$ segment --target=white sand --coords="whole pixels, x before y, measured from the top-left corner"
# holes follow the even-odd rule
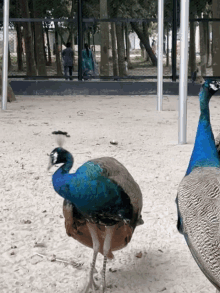
[[[92,250],[83,246],[66,235],[62,213],[62,199],[54,192],[51,182],[51,176],[55,168],[47,173],[48,155],[57,145],[51,131],[58,130],[67,131],[71,136],[67,141],[65,146],[73,155],[75,159],[74,169],[89,159],[104,156],[113,156],[126,166],[140,186],[143,194],[144,204],[142,213],[145,224],[136,229],[130,244],[122,250],[114,253],[115,259],[107,264],[107,293],[114,292],[137,293],[159,292],[174,293],[208,293],[216,291],[200,270],[191,255],[183,237],[177,232],[176,225],[177,218],[175,200],[178,186],[185,173],[192,150],[199,114],[198,97],[190,97],[188,101],[188,145],[178,145],[178,114],[177,96],[165,96],[163,106],[164,112],[156,112],[156,96],[69,96],[65,97],[51,96],[19,96],[16,103],[8,104],[7,112],[0,112],[0,166],[1,185],[0,218],[1,235],[0,240],[0,292],[10,293],[65,292],[77,293],[81,291],[87,279],[89,265],[91,261]],[[214,96],[211,102],[212,127],[216,136],[220,131],[219,97]],[[54,254],[58,258],[85,263],[81,269],[35,255],[36,252],[50,257]],[[102,256],[98,256],[97,268],[100,272],[102,265]],[[109,143],[113,139],[118,140],[118,147]],[[141,259],[135,256],[142,251]],[[34,247],[38,244],[45,247]]]

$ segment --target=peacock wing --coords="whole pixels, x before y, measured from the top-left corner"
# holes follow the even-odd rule
[[[82,216],[77,210],[74,205],[74,204],[67,200],[64,200],[63,205],[63,212],[65,220],[65,226],[67,235],[72,237],[79,242],[84,245],[91,248],[93,247],[93,244],[92,240],[91,235],[86,224],[86,219],[82,217]]]
[[[101,157],[103,158],[98,158],[91,161],[95,164],[98,164],[103,170],[103,176],[107,177],[121,187],[128,196],[129,196],[134,212],[138,214],[138,218],[139,224],[143,224],[143,220],[141,218],[141,212],[143,204],[142,194],[139,186],[135,181],[132,176],[124,166],[119,162],[115,159],[111,157]]]
[[[184,234],[186,241],[193,256],[199,267],[214,286],[220,291],[220,169],[208,167],[206,168],[195,168],[190,174],[184,178],[180,184],[178,191],[177,204],[178,202],[178,229]]]

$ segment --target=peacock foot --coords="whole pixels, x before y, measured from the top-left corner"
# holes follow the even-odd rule
[[[83,291],[82,293],[89,293],[90,291],[90,289],[94,292],[100,288],[98,286],[95,282],[93,276],[93,274],[90,274],[88,285],[86,287]]]

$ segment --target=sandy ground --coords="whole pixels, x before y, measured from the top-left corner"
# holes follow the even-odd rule
[[[185,173],[192,150],[199,113],[198,97],[188,97],[188,145],[178,145],[178,96],[164,96],[163,112],[156,112],[156,96],[75,96],[58,97],[34,96],[19,96],[16,103],[8,104],[7,112],[0,112],[1,131],[0,136],[0,174],[1,178],[0,225],[1,229],[0,246],[0,292],[5,293],[53,292],[66,293],[79,293],[85,284],[92,255],[92,251],[66,235],[62,213],[62,199],[54,192],[51,182],[51,176],[55,169],[47,173],[48,155],[57,145],[51,131],[58,130],[66,130],[71,136],[64,146],[75,156],[74,170],[89,159],[104,156],[113,156],[125,165],[141,187],[144,205],[142,214],[145,224],[136,229],[130,244],[122,250],[114,253],[115,259],[107,264],[107,293],[113,292],[132,293],[136,292],[197,293],[214,293],[215,289],[203,275],[193,259],[183,237],[176,231],[176,210],[175,199],[178,186]],[[212,126],[215,136],[220,132],[220,98],[216,96],[211,101]],[[56,261],[50,262],[54,254],[56,258],[83,263],[81,268]],[[102,256],[98,256],[97,268],[100,272],[102,265]],[[109,143],[113,139],[117,140],[119,145],[115,146]],[[37,253],[47,256],[42,258]],[[97,274],[98,283],[101,277]]]

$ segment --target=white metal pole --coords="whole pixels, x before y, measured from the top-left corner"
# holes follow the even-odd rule
[[[7,92],[8,74],[8,36],[9,18],[9,0],[4,0],[4,6],[3,25],[3,42],[4,40],[3,47],[3,58],[2,77],[2,110],[6,110],[7,108]]]
[[[187,117],[187,98],[188,76],[188,43],[189,21],[189,0],[184,0],[186,1],[181,1],[181,15],[180,19],[181,23],[180,25],[181,29],[181,49],[180,54],[181,58],[180,67],[179,91],[179,126],[178,132],[179,134],[178,140],[179,144],[184,144],[186,143],[186,139]]]
[[[157,109],[158,111],[162,111],[163,90],[163,36],[164,32],[163,28],[164,18],[164,0],[158,0],[158,45],[157,49],[158,55],[158,61],[157,68],[158,72],[157,81]]]

